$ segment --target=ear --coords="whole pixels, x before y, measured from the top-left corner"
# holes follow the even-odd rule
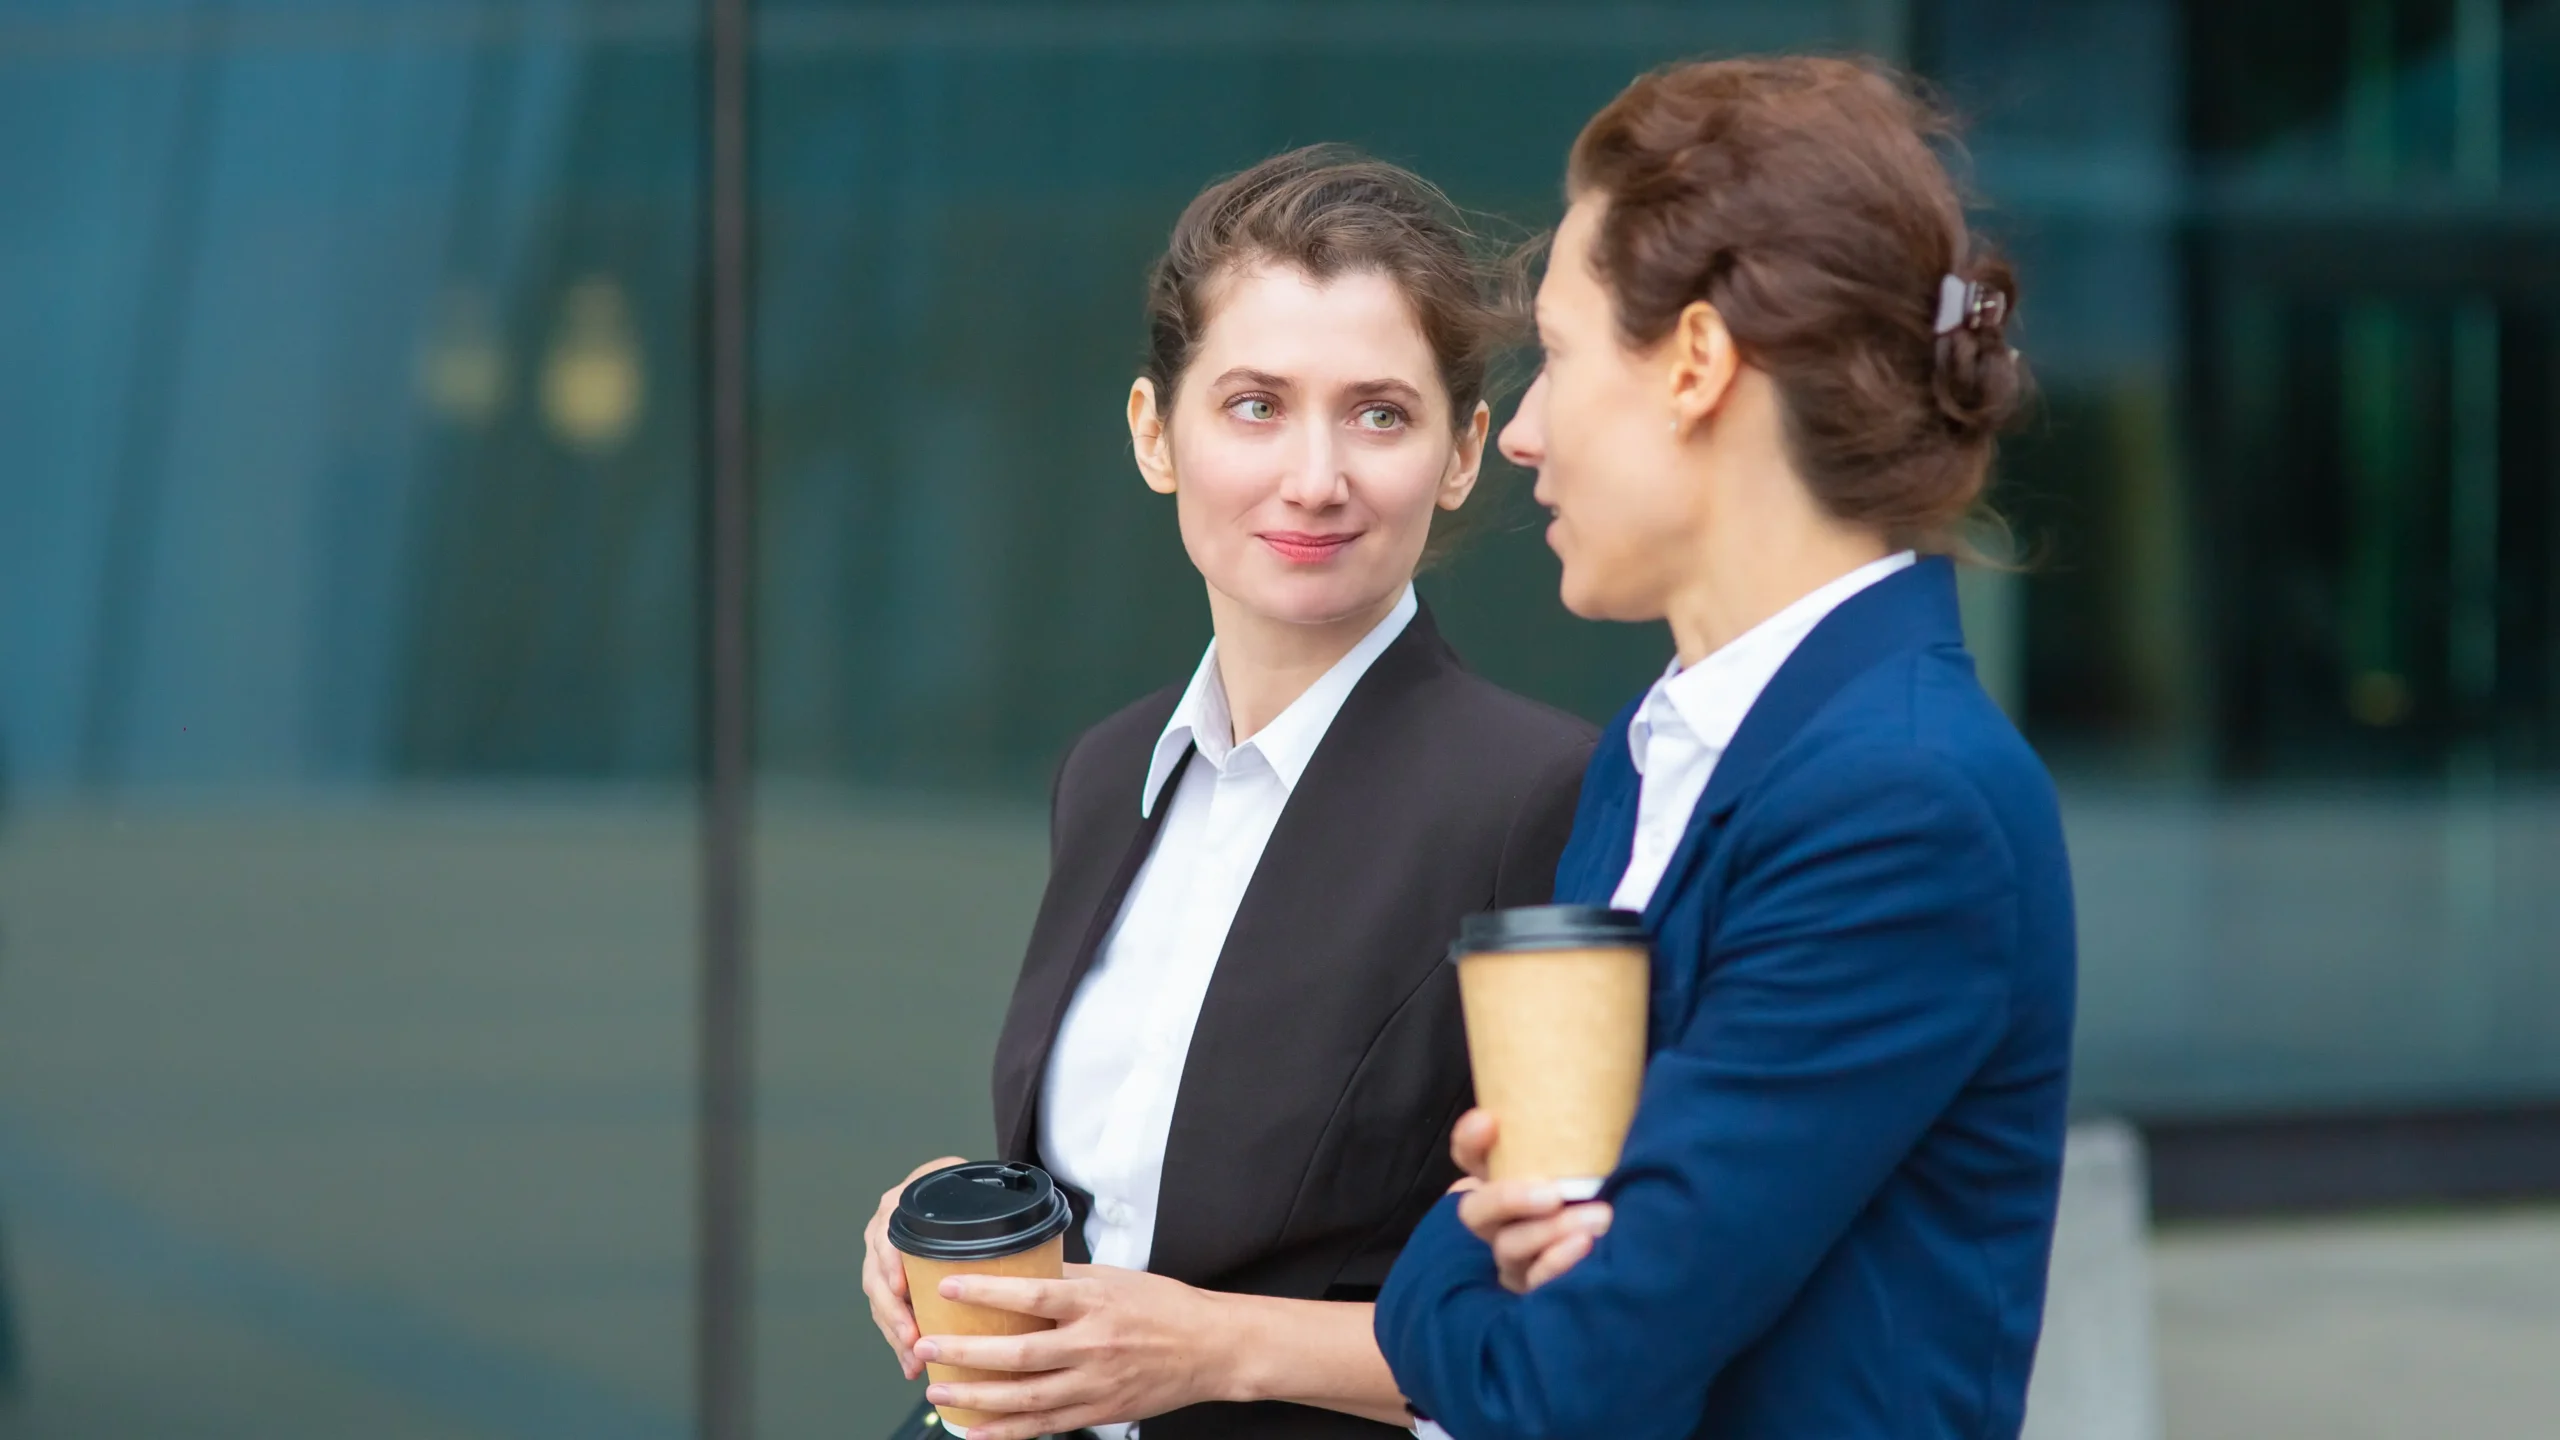
[[[1454,511],[1463,505],[1477,484],[1490,431],[1490,405],[1480,400],[1465,426],[1457,436],[1452,466],[1440,486],[1435,502],[1440,509]]]
[[[1160,409],[1153,380],[1141,377],[1133,381],[1129,396],[1127,415],[1134,455],[1144,483],[1156,493],[1170,495],[1176,491],[1176,479],[1165,416]]]
[[[1720,312],[1705,301],[1693,301],[1683,309],[1662,344],[1666,357],[1671,427],[1684,438],[1718,411],[1730,393],[1741,365],[1738,347]]]

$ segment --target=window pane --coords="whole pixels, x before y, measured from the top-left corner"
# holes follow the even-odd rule
[[[23,1372],[8,1427],[29,1436],[674,1436],[686,1429],[691,1102],[695,45],[684,9],[591,30],[569,9],[159,4],[17,7],[0,39],[0,401],[0,765],[0,1281]]]
[[[2549,148],[2534,111],[2560,65],[2560,6],[2359,1],[2347,6],[2219,6],[2140,0],[2063,8],[1967,0],[1932,7],[1921,50],[1968,113],[1993,225],[2021,251],[2028,287],[2020,335],[2045,391],[2044,419],[2012,448],[2000,495],[2040,558],[2024,579],[2024,721],[2063,780],[2082,918],[2079,1103],[2146,1114],[2363,1109],[2544,1099],[2560,1093],[2560,909],[2560,628],[2560,469],[2555,469]]]

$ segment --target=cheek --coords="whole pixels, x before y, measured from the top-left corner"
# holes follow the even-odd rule
[[[1178,436],[1175,451],[1177,506],[1186,523],[1221,520],[1252,509],[1277,490],[1282,479],[1269,445],[1217,431],[1215,417],[1198,422],[1190,434]]]
[[[1622,486],[1631,473],[1640,472],[1655,462],[1641,425],[1605,386],[1589,386],[1559,392],[1548,416],[1548,464],[1567,482],[1563,492],[1568,499],[1611,505],[1610,493]]]
[[[1431,440],[1416,436],[1394,446],[1380,446],[1373,452],[1359,457],[1349,468],[1356,502],[1364,506],[1380,524],[1392,526],[1426,523],[1436,506],[1440,482],[1447,469],[1448,453]]]
[[[1556,489],[1555,501],[1568,520],[1573,547],[1581,556],[1614,571],[1629,569],[1683,528],[1684,521],[1663,482],[1673,469],[1665,432],[1657,432],[1650,416],[1622,405],[1595,404],[1578,411],[1560,427],[1570,433],[1550,440],[1565,482]]]
[[[1604,468],[1620,463],[1622,444],[1618,438],[1627,406],[1606,372],[1591,367],[1576,371],[1552,394],[1545,417],[1550,462],[1574,471]]]

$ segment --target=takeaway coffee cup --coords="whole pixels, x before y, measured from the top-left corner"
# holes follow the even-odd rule
[[[966,1163],[934,1171],[907,1185],[888,1223],[888,1238],[901,1255],[919,1334],[941,1336],[1017,1335],[1052,1328],[1052,1320],[953,1302],[938,1294],[943,1277],[962,1273],[1051,1280],[1062,1275],[1064,1234],[1070,1222],[1069,1204],[1045,1170],[1020,1163]],[[934,1383],[962,1383],[1013,1378],[1012,1374],[927,1362],[929,1377]],[[945,1424],[966,1427],[995,1417],[959,1407],[938,1407]]]
[[[1451,954],[1456,959],[1477,1104],[1493,1114],[1499,1126],[1488,1162],[1492,1179],[1536,1179],[1554,1182],[1568,1199],[1590,1199],[1616,1163],[1637,1103],[1644,1065],[1650,963],[1647,937],[1638,914],[1599,907],[1554,905],[1507,909],[1467,917]]]

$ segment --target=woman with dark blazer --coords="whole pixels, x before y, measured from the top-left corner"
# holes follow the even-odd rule
[[[2040,1316],[2063,1146],[2075,965],[2070,882],[2055,794],[2044,768],[1978,684],[1963,643],[1949,559],[2024,379],[2003,330],[2017,291],[2008,269],[1978,248],[1930,141],[1935,123],[1891,75],[1842,60],[1792,59],[1685,64],[1639,80],[1589,124],[1572,151],[1566,212],[1537,301],[1546,365],[1502,439],[1506,455],[1537,469],[1568,608],[1589,618],[1668,621],[1678,653],[1663,679],[1602,731],[1556,897],[1642,912],[1655,948],[1649,1068],[1619,1168],[1586,1206],[1527,1180],[1483,1185],[1433,1210],[1400,1258],[1377,1310],[1381,1344],[1415,1409],[1462,1440],[1579,1436],[1777,1440],[1993,1440],[2018,1433]],[[1478,1175],[1500,1116],[1472,1114],[1458,1127],[1455,1158]]]
[[[1055,1330],[1013,1338],[919,1337],[885,1228],[894,1188],[869,1229],[865,1289],[910,1378],[927,1358],[1021,1378],[928,1389],[931,1401],[1004,1414],[972,1434],[1014,1440],[1090,1426],[1113,1438],[1142,1421],[1145,1438],[1385,1436],[1405,1409],[1373,1338],[1372,1299],[1412,1226],[1456,1177],[1446,1140],[1471,1091],[1448,946],[1465,914],[1548,899],[1593,733],[1465,671],[1412,593],[1435,514],[1457,509],[1473,486],[1491,422],[1482,391],[1501,322],[1482,269],[1438,194],[1403,170],[1330,151],[1283,155],[1210,189],[1187,208],[1150,285],[1151,360],[1130,394],[1129,428],[1144,481],[1174,499],[1183,542],[1207,585],[1215,636],[1191,679],[1141,699],[1079,738],[1056,779],[1051,874],[996,1052],[995,1121],[1002,1157],[1044,1165],[1067,1187],[1077,1217],[1064,1281],[949,1280],[946,1295],[1056,1319]]]

